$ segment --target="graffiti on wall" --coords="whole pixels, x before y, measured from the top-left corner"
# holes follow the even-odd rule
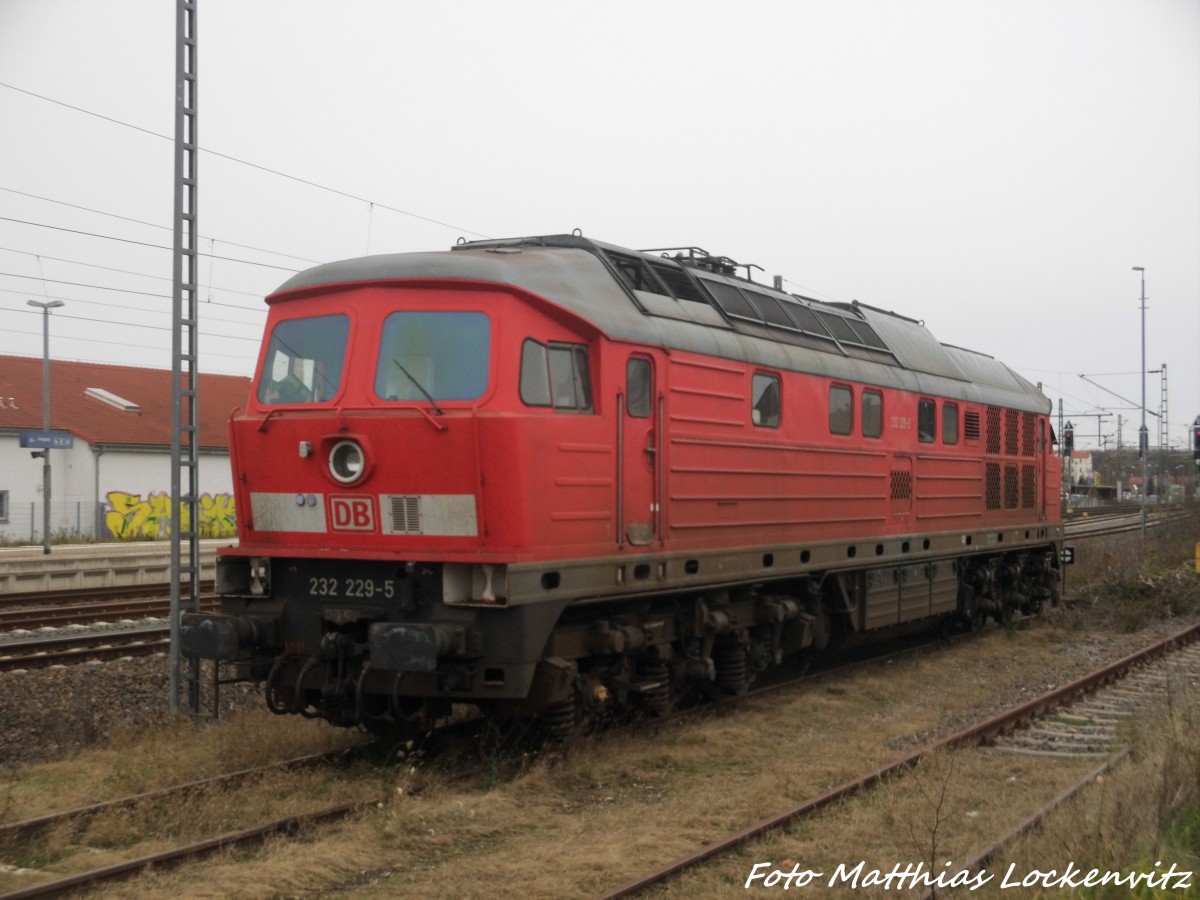
[[[118,491],[107,493],[107,508],[105,512],[105,527],[112,537],[119,540],[151,539],[169,537],[171,532],[171,499],[168,493],[149,494],[144,500],[141,495]],[[223,538],[236,536],[235,498],[229,494],[204,495],[199,498],[199,520],[197,531],[201,538]],[[190,529],[190,517],[186,505],[183,510],[182,528]]]

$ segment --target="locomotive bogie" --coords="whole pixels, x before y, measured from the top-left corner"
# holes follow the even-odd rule
[[[553,735],[614,711],[662,712],[716,693],[739,693],[774,665],[872,636],[949,621],[967,626],[1033,612],[1055,596],[1061,528],[1047,401],[1036,388],[991,358],[939,344],[918,322],[867,307],[820,304],[736,279],[720,261],[668,260],[563,236],[526,242],[467,245],[449,254],[410,254],[336,263],[300,275],[274,295],[253,395],[229,426],[239,517],[239,547],[224,551],[217,569],[222,612],[184,617],[184,654],[231,663],[247,677],[265,681],[269,708],[370,726],[424,720],[465,702],[495,716],[539,716]]]

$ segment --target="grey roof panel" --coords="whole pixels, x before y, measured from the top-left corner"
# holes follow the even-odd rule
[[[867,306],[843,307],[810,302],[812,308],[866,321],[886,344],[899,365],[851,357],[830,340],[828,350],[796,345],[785,334],[773,335],[763,327],[733,321],[722,327],[712,326],[713,309],[699,317],[686,309],[695,301],[680,301],[661,295],[655,296],[650,315],[639,306],[597,254],[596,247],[634,255],[638,252],[561,235],[566,246],[541,246],[534,243],[494,242],[447,251],[377,255],[323,264],[298,273],[282,285],[273,296],[320,285],[402,280],[462,279],[515,286],[558,305],[591,323],[609,338],[722,357],[768,367],[1045,413],[1051,408],[1048,399],[1030,383],[993,358],[939,343],[922,323]],[[754,289],[796,302],[796,298],[754,283]],[[674,303],[679,310],[661,308]]]

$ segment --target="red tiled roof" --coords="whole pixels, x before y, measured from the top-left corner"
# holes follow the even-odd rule
[[[50,360],[51,429],[66,431],[91,444],[119,444],[169,447],[171,443],[172,417],[171,371],[165,370],[70,361]],[[0,355],[0,429],[42,430],[43,359]],[[233,409],[245,406],[251,383],[247,377],[200,373],[199,446],[205,448],[227,448],[226,423]],[[85,394],[88,388],[99,388],[140,406],[139,412],[127,412]]]

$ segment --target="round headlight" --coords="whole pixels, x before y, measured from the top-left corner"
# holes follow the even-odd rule
[[[341,484],[350,484],[360,479],[365,471],[365,456],[361,447],[357,442],[350,440],[343,440],[333,446],[329,455],[329,471],[333,478]]]

